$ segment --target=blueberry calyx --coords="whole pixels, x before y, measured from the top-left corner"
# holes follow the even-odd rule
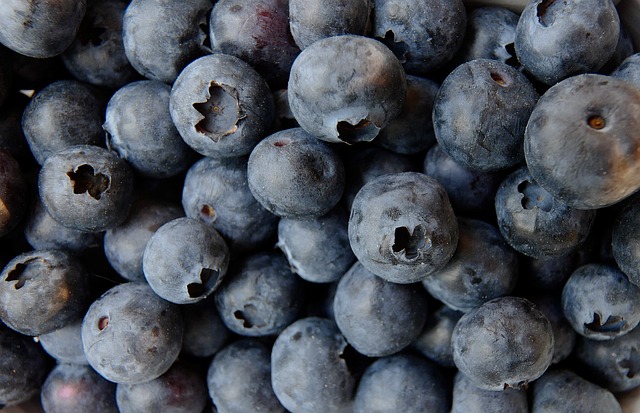
[[[527,210],[532,210],[536,207],[545,212],[550,212],[553,207],[553,197],[545,190],[540,186],[528,180],[523,180],[517,187],[518,192],[523,195],[521,202],[523,208]]]
[[[423,252],[431,247],[432,243],[429,237],[427,236],[426,231],[422,225],[418,225],[411,231],[406,227],[399,227],[395,229],[394,238],[394,242],[392,246],[393,255],[397,257],[403,257],[408,260],[415,260]]]
[[[409,50],[408,45],[404,42],[400,40],[396,40],[394,31],[390,29],[391,30],[387,30],[383,38],[379,38],[394,54],[398,59],[402,63],[406,63]]]
[[[238,310],[233,313],[235,318],[242,321],[243,327],[248,328],[258,327],[259,328],[263,327],[266,325],[264,321],[259,316],[257,309],[254,305],[250,304],[243,305],[243,310]]]
[[[238,93],[234,88],[212,81],[209,86],[207,99],[203,102],[193,103],[193,106],[203,117],[195,126],[196,131],[208,137],[217,143],[221,138],[235,133],[238,129],[238,123],[247,116],[241,109],[239,102]]]
[[[219,280],[220,271],[214,269],[208,268],[202,268],[200,275],[201,283],[189,283],[187,286],[187,290],[190,297],[193,298],[201,297],[207,290],[206,286],[212,279],[215,284]]]
[[[27,271],[30,264],[39,258],[31,258],[21,263],[17,263],[14,268],[14,269],[10,271],[5,279],[6,282],[11,282],[16,281],[14,288],[17,290],[21,289],[26,283],[26,282],[31,280],[37,276],[37,274],[31,271]]]
[[[101,173],[96,174],[93,167],[87,164],[83,164],[68,172],[67,175],[72,182],[73,190],[74,194],[82,194],[86,192],[92,197],[98,201],[101,197],[102,193],[108,189],[110,184],[110,180],[108,176]]]
[[[629,355],[618,362],[618,366],[622,369],[626,370],[626,378],[632,379],[640,373],[640,355],[635,347],[632,347],[630,350]]]
[[[365,117],[356,122],[349,120],[341,120],[336,125],[336,129],[339,139],[348,144],[352,144],[358,142],[368,142],[377,136],[380,129],[382,129],[369,120]]]
[[[601,314],[597,313],[594,313],[593,321],[590,323],[584,323],[585,333],[594,332],[606,334],[617,335],[624,329],[627,323],[624,317],[613,315],[608,316],[606,320],[603,323],[603,318]]]

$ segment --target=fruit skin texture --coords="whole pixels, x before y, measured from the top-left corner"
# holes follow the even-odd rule
[[[619,79],[593,74],[583,74],[561,81],[547,90],[537,103],[526,126],[524,148],[527,166],[533,178],[545,189],[555,197],[577,209],[594,209],[609,206],[629,196],[640,188],[640,90]]]
[[[553,331],[549,320],[528,300],[518,297],[502,297],[487,302],[478,308],[464,315],[456,325],[452,337],[454,361],[459,370],[469,378],[480,389],[499,391],[509,387],[518,389],[541,376],[549,366],[552,360],[554,347]]]
[[[528,412],[527,391],[523,389],[518,390],[509,388],[502,391],[493,391],[480,389],[462,373],[458,372],[454,378],[451,413],[507,413]]]
[[[640,287],[640,250],[639,246],[640,234],[640,199],[636,195],[620,212],[614,222],[612,233],[612,250],[615,261],[618,266],[627,276],[630,282]]]
[[[388,281],[399,283],[411,283],[419,281],[443,267],[454,254],[458,241],[458,224],[444,188],[433,178],[420,173],[407,172],[382,176],[364,185],[356,196],[353,203],[348,227],[350,243],[354,254],[366,269]]]

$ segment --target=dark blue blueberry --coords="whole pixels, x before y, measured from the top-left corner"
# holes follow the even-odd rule
[[[481,389],[497,391],[509,388],[520,389],[543,374],[551,363],[554,349],[554,338],[551,323],[529,300],[517,297],[501,297],[490,301],[464,315],[456,325],[452,337],[454,361],[459,370]]]
[[[56,250],[35,250],[18,255],[7,264],[0,275],[0,318],[8,326],[23,334],[34,336],[51,332],[58,329],[75,320],[84,313],[89,295],[88,276],[83,267],[77,259],[62,251]]]
[[[169,107],[171,87],[159,81],[139,81],[128,84],[120,89],[111,97],[106,110],[105,122],[103,127],[107,134],[107,146],[125,160],[137,171],[145,176],[157,178],[167,178],[178,174],[187,169],[192,162],[193,154],[178,132],[171,119]]]
[[[419,284],[399,284],[388,282],[366,270],[360,263],[355,263],[339,281],[335,294],[333,306],[335,320],[341,332],[352,347],[361,354],[371,357],[381,357],[397,353],[414,341],[421,332],[427,317],[427,297]]]
[[[545,92],[538,102],[528,121],[525,134],[525,154],[527,165],[533,178],[555,197],[575,208],[590,209],[605,207],[620,201],[640,188],[640,163],[631,160],[636,158],[640,145],[640,137],[632,131],[640,129],[640,90],[622,80],[602,75],[585,74],[575,76],[558,83]]]
[[[89,364],[102,376],[111,382],[130,384],[150,381],[164,374],[171,366],[178,356],[181,348],[183,333],[183,325],[179,307],[160,298],[145,283],[123,283],[108,290],[90,306],[84,318],[81,331],[83,344]]]
[[[243,156],[249,154],[255,145],[266,135],[274,117],[274,104],[272,95],[264,79],[246,63],[237,57],[228,54],[216,53],[193,61],[180,73],[172,88],[170,102],[170,113],[174,123],[185,142],[200,154],[214,158]]]
[[[235,333],[245,336],[256,336],[277,335],[287,326],[297,319],[301,310],[304,297],[301,293],[301,281],[290,269],[287,261],[283,255],[275,252],[250,254],[230,269],[227,280],[220,286],[215,295],[215,300],[219,315],[227,327]]]
[[[378,359],[366,369],[361,379],[355,395],[353,413],[420,413],[424,412],[437,413],[444,413],[449,412],[450,400],[450,393],[448,381],[439,369],[426,360],[414,355],[401,354]]]
[[[291,110],[300,126],[312,135],[329,142],[353,143],[373,140],[384,127],[401,112],[407,89],[405,72],[398,60],[389,49],[379,42],[363,36],[343,35],[321,39],[306,49],[297,57],[292,66],[288,86],[288,97]]]
[[[122,32],[123,18],[128,2],[120,0],[92,0],[87,2],[87,9],[74,41],[61,57],[67,70],[77,79],[94,85],[112,88],[119,88],[136,78],[137,74],[127,59],[122,38]]]
[[[412,344],[410,348],[417,351],[432,361],[443,367],[455,367],[453,359],[453,351],[451,341],[451,337],[456,324],[464,313],[452,309],[444,305],[436,311],[429,314],[423,330]]]
[[[237,413],[256,412],[285,413],[284,409],[276,397],[271,384],[271,349],[263,343],[254,339],[243,339],[230,344],[217,353],[213,359],[208,370],[207,381],[209,394],[218,413]]]
[[[562,305],[564,314],[566,318],[577,333],[593,340],[609,340],[627,333],[636,327],[640,321],[640,287],[632,284],[622,272],[614,267],[601,264],[586,264],[575,270],[567,281],[562,292]]]
[[[629,32],[622,23],[624,22],[621,20],[619,37],[613,54],[604,66],[600,69],[600,73],[612,75],[613,71],[622,64],[624,60],[633,55],[635,50],[632,37]]]
[[[420,173],[407,172],[382,176],[364,185],[354,199],[348,226],[350,243],[354,254],[366,269],[388,281],[399,283],[413,283],[422,280],[432,273],[442,268],[453,257],[458,241],[458,225],[445,190],[435,179]]]
[[[40,198],[43,205],[51,217],[66,227],[87,232],[100,232],[121,224],[127,217],[133,197],[133,174],[128,164],[114,153],[98,146],[80,145],[62,150],[48,157],[39,173],[38,184]]]
[[[207,388],[204,378],[195,367],[177,360],[169,370],[159,377],[148,382],[132,384],[118,384],[116,390],[117,407],[120,413],[164,412],[171,413],[202,413],[208,401]]]
[[[47,157],[59,151],[75,145],[103,145],[104,133],[101,126],[103,121],[104,111],[103,103],[94,89],[84,83],[73,80],[60,80],[49,85],[35,94],[25,109],[22,120],[22,127],[33,156],[39,164],[43,165]]]
[[[189,62],[211,52],[208,43],[208,15],[213,6],[211,0],[185,0],[177,4],[163,0],[131,0],[124,14],[122,26],[122,37],[126,55],[131,64],[137,71],[148,79],[161,81],[167,83],[173,83],[178,75]]]
[[[640,198],[634,197],[618,214],[613,225],[612,236],[612,250],[615,261],[617,265],[627,276],[630,282],[640,287],[640,252],[638,240],[640,240]]]
[[[612,393],[586,380],[569,370],[561,369],[547,372],[534,383],[531,393],[531,411],[537,413],[574,412],[589,413],[623,413],[620,405]]]
[[[573,329],[564,316],[560,299],[554,295],[546,295],[540,294],[529,298],[543,314],[547,317],[551,324],[554,337],[554,352],[552,364],[558,363],[569,357],[573,351],[576,341],[577,334]]]
[[[638,88],[640,88],[640,53],[635,53],[624,60],[611,74],[612,78],[613,77],[619,78],[633,84]]]
[[[546,294],[555,291],[560,291],[571,274],[576,269],[579,264],[577,253],[573,254],[541,258],[538,259],[526,256],[520,256],[519,287],[528,292],[537,292]]]
[[[296,43],[302,50],[318,40],[328,37],[347,34],[364,35],[370,24],[369,18],[374,4],[371,0],[337,0],[327,1],[289,0],[289,23],[291,34]]]
[[[583,210],[573,208],[561,200],[554,197],[533,178],[526,167],[522,167],[512,173],[503,181],[498,190],[495,199],[495,204],[498,226],[506,241],[517,251],[531,257],[540,258],[566,255],[576,250],[586,239],[589,234],[596,215],[594,210]]]
[[[118,413],[115,396],[116,385],[106,380],[98,374],[89,366],[73,364],[58,364],[49,374],[42,387],[40,398],[45,413],[85,413],[90,411],[96,413]]]
[[[68,323],[63,327],[48,333],[39,335],[38,339],[44,350],[59,363],[74,364],[88,364],[86,356],[84,352],[81,335],[82,317],[78,319]]]
[[[614,3],[609,0],[592,0],[577,2],[566,2],[558,0],[531,0],[521,14],[517,27],[515,42],[515,50],[519,60],[524,68],[539,80],[547,84],[552,85],[570,76],[582,73],[597,71],[607,62],[614,52],[620,32],[620,22]]]
[[[348,235],[348,217],[343,209],[337,208],[323,216],[313,219],[299,219],[281,218],[278,225],[278,241],[277,245],[285,254],[292,270],[302,278],[310,282],[325,283],[336,281],[349,269],[356,259],[351,250]]]
[[[459,237],[457,247],[453,256],[443,268],[432,273],[421,282],[431,295],[453,309],[464,312],[468,312],[475,308],[492,299],[510,294],[516,285],[518,273],[518,259],[517,255],[504,240],[496,227],[483,221],[463,218],[458,218]]]
[[[182,352],[190,356],[203,358],[212,356],[220,350],[231,337],[231,333],[224,324],[216,308],[214,295],[193,304],[181,305],[180,308],[182,314],[184,329],[182,348]]]
[[[460,65],[446,77],[439,90],[433,106],[433,120],[436,139],[444,151],[463,166],[484,171],[492,171],[506,169],[519,163],[524,159],[523,142],[526,122],[538,99],[538,94],[527,78],[511,66],[496,60],[478,59]]]
[[[291,35],[289,28],[289,2],[280,0],[218,0],[211,13],[209,25],[212,50],[236,56],[248,63],[261,74],[274,89],[285,87],[291,64],[300,51]]]
[[[441,67],[451,59],[460,47],[464,39],[467,17],[465,7],[461,0],[434,0],[427,2],[418,2],[411,0],[374,0],[373,36],[384,42],[395,54],[402,63],[409,74],[424,75]]]
[[[143,257],[143,270],[145,278],[155,293],[166,300],[178,304],[190,304],[204,299],[219,287],[227,272],[230,257],[228,248],[224,240],[216,230],[206,224],[194,219],[182,217],[170,221],[158,228],[147,243]]]
[[[122,224],[110,229],[105,232],[103,245],[105,256],[109,263],[118,274],[129,281],[145,281],[143,269],[143,255],[148,242],[159,227],[172,220],[183,216],[183,211],[179,206],[165,202],[147,199],[135,201],[127,218]]]
[[[356,382],[345,359],[347,343],[335,324],[331,320],[313,317],[298,320],[283,330],[274,343],[271,355],[271,382],[277,398],[286,409],[293,412],[320,413],[348,411],[356,386]]]
[[[341,160],[329,145],[315,138],[299,128],[277,132],[262,140],[253,150],[248,162],[248,178],[249,188],[254,196],[262,206],[272,213],[281,217],[304,219],[322,216],[331,210],[341,198],[344,187],[344,167]]]
[[[186,175],[182,192],[182,205],[187,217],[200,220],[216,229],[224,238],[233,254],[254,250],[266,244],[271,245],[277,231],[278,217],[274,215],[261,206],[251,193],[248,182],[246,157],[215,159],[205,157],[193,164]]]
[[[451,413],[528,413],[527,391],[523,389],[515,389],[509,388],[499,391],[484,390],[479,388],[468,378],[459,371],[455,376],[453,388]]]
[[[27,188],[28,187],[19,163],[6,151],[0,149],[0,237],[8,233],[20,223],[28,208],[29,201]]]
[[[45,58],[59,55],[72,44],[87,7],[86,0],[23,0],[4,3],[3,11],[0,17],[0,43],[9,48],[23,55],[36,58]]]

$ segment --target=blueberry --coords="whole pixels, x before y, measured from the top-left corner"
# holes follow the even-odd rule
[[[637,286],[640,286],[640,250],[638,250],[638,239],[640,239],[640,198],[635,197],[617,214],[612,231],[612,251],[617,265],[625,274],[629,279],[629,281]]]
[[[132,0],[127,7],[123,18],[122,29],[122,35],[125,53],[132,66],[141,74],[149,79],[161,81],[167,83],[173,83],[180,72],[190,62],[199,57],[211,52],[207,41],[208,31],[207,22],[209,12],[212,8],[211,0],[185,0],[177,4],[163,0]]]
[[[227,328],[220,317],[215,305],[215,298],[213,295],[194,304],[181,305],[180,308],[182,315],[184,327],[182,349],[182,353],[186,354],[190,356],[203,358],[212,356],[219,351],[232,336],[231,332]]]
[[[556,364],[568,358],[573,352],[577,337],[576,333],[566,319],[563,312],[560,298],[554,295],[544,295],[540,294],[535,296],[529,297],[530,301],[534,303],[539,310],[547,317],[551,324],[554,337],[554,351],[552,364]]]
[[[35,94],[25,109],[22,120],[22,127],[32,153],[38,163],[43,165],[47,157],[59,151],[75,145],[102,145],[104,135],[101,126],[103,119],[103,103],[94,89],[84,83],[73,80],[62,80],[50,84]]]
[[[56,221],[69,228],[89,232],[100,232],[119,225],[126,219],[132,201],[133,191],[133,178],[131,170],[127,163],[112,152],[98,146],[80,145],[62,150],[48,157],[39,173],[38,185],[41,201],[47,211]]]
[[[194,303],[205,298],[218,288],[226,274],[230,258],[228,248],[224,240],[216,230],[198,220],[182,217],[170,221],[158,228],[146,245],[143,257],[143,271],[147,281],[155,293],[166,300],[178,304],[185,304]]]
[[[249,154],[255,145],[266,135],[274,115],[274,105],[273,98],[265,81],[257,72],[241,59],[228,54],[216,53],[193,61],[180,73],[172,88],[170,102],[171,117],[184,141],[197,152],[203,155],[216,158],[225,157],[235,157]]]
[[[538,259],[526,256],[520,256],[520,261],[519,282],[525,291],[542,293],[546,294],[555,291],[560,291],[571,274],[577,268],[578,262],[577,252],[573,254],[548,257]]]
[[[633,84],[638,88],[640,88],[640,53],[636,53],[624,59],[621,63],[611,74],[611,76],[621,79]]]
[[[89,366],[73,364],[58,364],[48,375],[42,387],[41,398],[42,407],[48,413],[84,413],[90,411],[97,413],[118,413],[115,396],[116,386],[99,375]]]
[[[453,359],[453,351],[451,343],[451,338],[455,325],[464,313],[452,309],[443,304],[438,310],[429,314],[423,330],[409,348],[417,351],[432,361],[441,366],[446,367],[455,367]]]
[[[81,335],[82,317],[78,319],[70,322],[61,328],[48,333],[39,335],[38,339],[44,350],[60,364],[78,364],[85,365],[89,363],[84,352]]]
[[[285,413],[284,409],[276,397],[271,385],[271,351],[270,347],[255,339],[243,339],[234,342],[225,347],[215,355],[209,367],[207,378],[209,394],[218,413],[266,412],[275,413]]]
[[[350,242],[353,252],[366,269],[388,281],[399,283],[411,283],[419,281],[443,267],[452,258],[458,242],[458,228],[454,213],[444,189],[436,180],[421,173],[407,172],[398,174],[384,175],[364,185],[354,199],[348,229]]]
[[[425,412],[442,413],[449,412],[450,401],[448,385],[441,371],[435,366],[426,360],[414,355],[401,354],[392,356],[380,358],[368,367],[361,379],[354,400],[354,413],[390,413],[394,412],[413,413]]]
[[[349,35],[342,35],[322,39],[307,48],[297,57],[292,66],[288,86],[288,97],[291,110],[300,126],[312,135],[329,142],[338,142],[353,143],[373,140],[384,127],[401,112],[407,89],[405,73],[400,63],[390,50],[381,43],[363,36]]]
[[[331,210],[341,198],[344,187],[344,167],[340,159],[329,145],[316,139],[300,128],[278,131],[262,140],[253,150],[248,162],[248,178],[249,188],[254,196],[262,206],[272,213],[281,217],[304,219],[322,216]]]
[[[155,412],[187,413],[202,412],[206,405],[208,398],[206,384],[204,378],[195,367],[179,361],[172,365],[170,369],[159,377],[147,382],[134,384],[119,383],[116,388],[116,396],[118,411],[122,413]]]
[[[102,376],[111,382],[131,384],[149,381],[162,375],[171,367],[180,352],[183,335],[183,323],[178,307],[160,298],[145,283],[123,283],[108,290],[90,306],[83,320],[81,331],[83,345],[89,364]]]
[[[36,250],[23,253],[11,260],[0,274],[0,317],[5,324],[23,334],[34,336],[51,332],[62,327],[83,315],[89,296],[88,275],[77,259],[64,252],[57,250]]]
[[[107,134],[107,146],[130,164],[137,171],[146,176],[157,178],[167,178],[178,174],[188,168],[192,161],[193,153],[183,140],[171,120],[169,106],[171,87],[159,81],[140,81],[129,83],[120,89],[111,97],[106,110],[105,122],[103,127]]]
[[[553,331],[549,320],[528,300],[518,297],[500,297],[487,302],[463,316],[456,325],[452,337],[454,361],[459,370],[469,378],[478,388],[497,391],[509,388],[519,389],[541,376],[546,371],[552,360],[554,347]]]
[[[636,327],[640,321],[640,288],[630,283],[628,279],[621,271],[614,267],[602,264],[586,264],[575,270],[567,281],[562,292],[562,304],[564,315],[577,333],[593,340],[609,340],[627,333]]]
[[[579,2],[565,2],[557,0],[532,0],[527,4],[520,17],[516,30],[515,51],[524,68],[542,82],[552,85],[563,79],[577,74],[596,71],[604,65],[614,52],[620,32],[620,22],[614,3],[608,0],[591,0]]]
[[[458,218],[459,237],[456,251],[453,256],[443,268],[432,273],[421,282],[431,295],[453,309],[464,312],[468,312],[492,299],[510,294],[516,285],[518,273],[518,258],[516,254],[503,239],[496,227],[483,221],[471,219]]]
[[[27,190],[27,183],[24,177],[19,163],[6,151],[0,149],[0,236],[7,234],[19,224],[25,214],[29,200]]]
[[[483,413],[487,412],[498,413],[528,413],[527,391],[523,389],[518,389],[508,388],[502,391],[493,391],[480,389],[468,378],[460,372],[456,372],[453,387],[451,413]]]
[[[345,357],[347,343],[335,324],[327,319],[310,317],[297,320],[282,331],[273,345],[271,356],[271,382],[277,398],[286,409],[294,413],[320,413],[348,411],[356,384],[355,379],[349,370]]]
[[[463,64],[454,69],[445,79],[437,93],[433,108],[433,119],[435,136],[442,150],[463,166],[484,171],[494,171],[509,168],[524,160],[523,141],[526,123],[538,99],[538,95],[533,86],[522,73],[500,61],[485,59],[478,59]]]
[[[622,80],[595,74],[585,74],[569,78],[553,86],[540,98],[527,123],[525,135],[525,154],[527,165],[532,176],[540,185],[555,197],[575,208],[584,209],[594,209],[611,205],[625,198],[640,188],[640,175],[637,162],[633,161],[638,150],[639,137],[632,132],[640,127],[640,90]]]

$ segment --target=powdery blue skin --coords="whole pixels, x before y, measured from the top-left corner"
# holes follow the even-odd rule
[[[414,76],[407,75],[407,90],[402,109],[398,116],[390,121],[388,125],[379,132],[375,142],[384,148],[400,154],[416,154],[428,149],[436,143],[431,114],[434,101],[440,85],[434,81]]]
[[[205,299],[193,304],[179,306],[181,311],[184,324],[184,330],[182,348],[182,352],[191,356],[204,358],[209,357],[218,352],[233,335],[224,324],[215,306],[215,299],[213,295]]]
[[[498,226],[505,240],[517,251],[531,257],[538,258],[560,256],[568,254],[576,250],[587,239],[596,216],[595,210],[583,210],[573,208],[561,200],[554,197],[533,178],[525,166],[511,173],[501,184],[495,198],[495,204]]]
[[[550,322],[553,330],[554,340],[554,351],[552,364],[556,364],[564,360],[570,356],[575,346],[577,335],[564,316],[560,299],[554,295],[545,295],[539,294],[529,298],[541,312],[543,312]]]
[[[523,143],[526,122],[538,99],[538,94],[527,78],[511,66],[496,60],[478,59],[463,64],[454,69],[445,79],[437,93],[433,108],[433,120],[435,136],[442,150],[463,166],[484,171],[496,171],[511,167],[524,160]]]
[[[15,159],[6,151],[0,149],[0,203],[2,206],[2,212],[0,215],[0,236],[7,234],[19,224],[24,216],[28,207],[28,197],[27,182],[24,177],[19,162]]]
[[[155,178],[167,178],[178,174],[187,169],[193,160],[194,154],[181,137],[171,119],[169,106],[171,87],[161,82],[148,80],[129,83],[117,91],[112,96],[107,106],[105,120],[103,128],[107,135],[106,141],[108,148],[115,151],[142,175]]]
[[[458,241],[458,224],[444,188],[435,179],[420,173],[407,172],[382,176],[363,186],[354,199],[350,217],[348,230],[351,247],[355,255],[366,269],[388,281],[399,283],[412,283],[420,281],[432,273],[444,267],[454,254]]]
[[[140,383],[152,380],[165,373],[178,357],[181,348],[183,333],[183,325],[181,315],[178,307],[160,298],[145,283],[123,283],[108,290],[90,306],[84,318],[81,331],[83,345],[89,364],[102,376],[112,382],[129,384]]]
[[[427,151],[423,164],[423,172],[437,180],[446,190],[452,206],[456,214],[464,216],[482,218],[495,215],[494,201],[496,192],[503,178],[504,174],[500,172],[484,172],[468,168],[458,163],[441,149],[440,145],[436,144]]]
[[[527,165],[533,178],[555,197],[575,208],[594,209],[612,205],[632,194],[640,188],[640,162],[637,162],[640,151],[640,136],[634,132],[640,128],[640,90],[622,80],[606,76],[593,74],[582,74],[562,81],[548,89],[538,102],[527,123],[524,148]]]
[[[222,235],[234,255],[253,250],[272,243],[277,230],[278,218],[261,206],[251,193],[248,182],[247,165],[247,157],[216,159],[205,157],[193,164],[185,177],[182,192],[182,203],[186,216],[197,219],[214,228]]]
[[[429,315],[423,330],[413,343],[411,344],[410,348],[417,351],[432,361],[443,367],[455,367],[453,359],[453,351],[451,343],[451,338],[455,325],[464,313],[452,309],[444,305],[441,308]]]
[[[0,274],[0,319],[11,328],[23,334],[33,336],[48,333],[63,327],[81,316],[85,310],[89,296],[88,275],[78,260],[65,252],[57,250],[34,250],[17,255],[5,267]]]
[[[277,335],[287,326],[298,318],[302,308],[303,300],[301,281],[290,269],[287,261],[283,255],[273,252],[263,252],[245,257],[230,269],[228,278],[220,287],[215,294],[216,307],[221,318],[225,324],[231,331],[244,336],[260,336]]]
[[[523,389],[519,390],[509,388],[502,391],[493,391],[480,389],[469,379],[458,371],[454,378],[451,413],[483,413],[487,412],[498,413],[525,413],[529,412],[527,397],[527,391]]]
[[[463,2],[459,0],[440,0],[425,2],[419,2],[408,0],[374,0],[374,7],[373,36],[384,41],[394,52],[403,64],[408,74],[424,75],[441,67],[451,59],[462,44],[466,28],[467,15]]]
[[[50,368],[50,360],[40,346],[30,337],[22,335],[0,324],[0,408],[17,405],[24,402],[38,395]]]
[[[561,411],[571,413],[577,412],[592,413],[603,412],[622,413],[621,406],[612,393],[586,380],[568,369],[551,370],[533,383],[531,411],[537,413],[551,413]]]
[[[76,80],[61,80],[50,84],[36,93],[25,109],[22,119],[22,127],[33,156],[39,164],[43,165],[47,157],[59,151],[75,145],[102,145],[104,133],[101,127],[104,115],[104,104],[90,85]]]
[[[620,22],[614,3],[608,0],[591,0],[574,2],[531,0],[522,12],[516,29],[515,50],[519,60],[524,68],[539,80],[549,85],[553,85],[561,80],[577,74],[598,71],[609,59],[615,50],[620,31]]]
[[[343,35],[321,39],[305,49],[296,59],[292,65],[288,86],[288,97],[291,111],[300,126],[310,134],[324,141],[351,143],[373,140],[384,127],[401,112],[407,88],[404,70],[398,60],[388,48],[376,40],[362,36],[350,35]]]
[[[640,244],[638,241],[640,238],[640,198],[634,197],[630,201],[618,214],[615,219],[612,231],[612,250],[615,261],[617,265],[625,274],[634,285],[640,286]]]
[[[344,357],[347,344],[334,322],[323,318],[309,317],[297,320],[282,331],[273,345],[271,356],[271,382],[277,398],[285,408],[293,413],[324,413],[328,412],[345,413],[352,411],[352,397],[357,383],[348,368]]]
[[[448,385],[439,369],[426,360],[417,356],[406,354],[401,354],[378,359],[366,369],[356,392],[353,413],[391,413],[395,412],[416,413],[424,412],[443,413],[448,412],[450,403],[448,392]]]
[[[635,53],[624,60],[611,74],[611,76],[624,80],[632,84],[638,88],[640,88],[640,53]]]
[[[504,240],[496,227],[483,221],[463,218],[458,218],[459,237],[457,247],[453,256],[443,268],[432,273],[421,282],[431,295],[453,309],[464,312],[470,311],[492,299],[510,294],[516,285],[518,274],[518,257],[516,253]]]
[[[0,43],[9,48],[23,55],[36,58],[47,58],[61,54],[73,41],[87,8],[86,0],[39,1],[35,0],[17,1],[13,0],[4,4],[0,13]]]
[[[212,51],[206,43],[208,32],[206,25],[208,14],[212,8],[211,0],[187,0],[177,3],[167,0],[132,0],[127,7],[123,18],[122,29],[123,42],[126,55],[132,66],[142,75],[151,80],[157,80],[171,84],[187,64],[197,58]]]
[[[424,326],[427,316],[427,296],[418,284],[408,285],[388,282],[366,270],[360,263],[355,263],[339,281],[335,294],[333,308],[336,323],[350,345],[361,354],[370,357],[381,357],[397,353],[405,348],[416,339]]]
[[[547,369],[552,361],[554,346],[553,330],[549,321],[530,301],[519,297],[503,297],[494,299],[467,313],[458,321],[452,335],[454,361],[459,370],[464,374],[479,388],[486,390],[500,391],[509,387],[519,389],[541,376]]]
[[[640,360],[640,328],[635,328],[628,333],[609,341],[597,341],[579,336],[575,348],[574,355],[581,367],[579,371],[588,379],[613,392],[622,392],[636,388],[640,385],[640,370],[639,366]]]
[[[40,170],[38,180],[38,186],[41,202],[51,217],[67,228],[88,232],[100,232],[119,225],[126,219],[132,202],[133,192],[133,174],[128,164],[114,153],[98,146],[80,145],[62,150],[49,157]]]
[[[289,0],[289,24],[292,37],[300,49],[304,49],[316,41],[328,37],[347,34],[364,35],[370,24],[369,18],[373,7],[373,0],[343,0],[319,1]]]
[[[292,271],[307,281],[319,283],[325,283],[337,281],[349,269],[356,259],[351,250],[348,237],[348,217],[342,208],[336,208],[322,217],[311,219],[299,219],[281,218],[278,224],[278,239],[277,246],[283,251],[286,256]]]
[[[155,293],[174,304],[188,304],[197,302],[205,298],[216,290],[220,285],[227,272],[230,258],[230,253],[224,240],[216,230],[198,220],[182,217],[170,221],[158,228],[146,245],[143,257],[143,271],[147,281]]]
[[[42,334],[38,336],[39,341],[45,351],[59,363],[87,365],[88,363],[83,347],[81,335],[82,317],[78,319],[68,323],[63,327],[46,334]]]
[[[620,66],[623,62],[626,59],[634,54],[635,48],[631,37],[628,31],[624,26],[621,20],[619,37],[613,54],[607,63],[600,69],[599,73],[608,74],[612,75],[616,68]]]
[[[579,334],[593,340],[610,340],[628,333],[640,323],[640,288],[630,282],[626,276],[617,268],[603,264],[586,264],[575,270],[565,284],[562,293],[562,306],[564,315],[575,331]]]
[[[87,5],[86,13],[80,26],[75,40],[63,54],[62,59],[66,68],[75,78],[95,85],[113,88],[118,88],[128,83],[137,77],[137,73],[130,64],[126,56],[122,36],[122,23],[127,3],[120,0],[90,0]]]
[[[143,267],[143,255],[148,242],[159,227],[172,220],[183,216],[183,210],[177,205],[152,199],[140,199],[134,203],[126,220],[120,225],[105,231],[103,245],[105,256],[112,267],[117,273],[127,280],[145,282]]]
[[[194,60],[180,73],[171,90],[170,107],[171,118],[183,139],[189,146],[202,155],[215,158],[236,157],[249,154],[255,145],[266,135],[274,117],[274,106],[273,97],[263,77],[244,61],[230,54],[217,53]]]
[[[43,409],[48,413],[85,413],[89,411],[97,413],[118,413],[115,396],[116,385],[104,379],[89,366],[68,364],[58,364],[49,374],[42,387],[40,398]]]
[[[160,412],[183,413],[202,412],[206,405],[208,399],[206,383],[201,373],[193,366],[177,360],[167,372],[155,379],[144,383],[134,384],[117,384],[115,396],[119,413]]]
[[[543,258],[538,259],[525,256],[520,256],[521,267],[520,265],[519,285],[525,286],[527,291],[543,293],[545,294],[551,291],[560,291],[571,274],[577,267],[579,261],[576,254],[568,254],[555,257]]]
[[[270,348],[262,342],[254,339],[241,339],[230,344],[217,353],[210,364],[207,376],[207,382],[209,393],[217,413],[238,413],[253,412],[286,413],[284,409],[276,397],[271,385],[271,367]]]
[[[343,163],[330,145],[315,138],[300,128],[293,128],[277,132],[262,140],[253,150],[248,162],[248,184],[252,194],[265,209],[280,217],[301,219],[319,217],[329,212],[339,201],[343,193],[345,176]]]

